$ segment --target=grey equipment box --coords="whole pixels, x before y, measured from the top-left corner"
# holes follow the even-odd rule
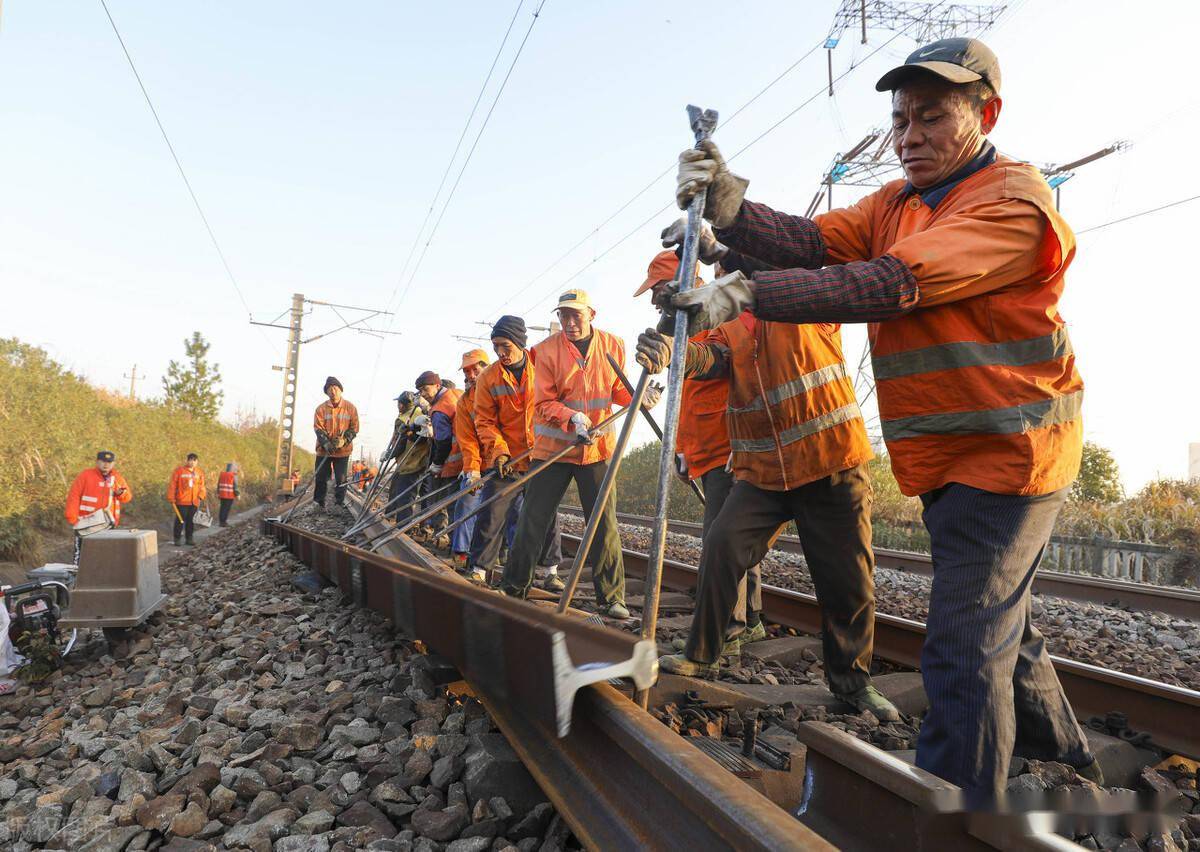
[[[165,602],[166,596],[161,593],[156,534],[153,530],[115,529],[97,533],[82,540],[78,572],[75,585],[71,592],[70,609],[58,623],[65,628],[95,627],[133,627],[142,622]]]

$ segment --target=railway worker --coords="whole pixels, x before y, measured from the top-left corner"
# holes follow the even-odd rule
[[[676,200],[683,206],[701,188],[709,190],[704,215],[730,250],[724,261],[730,274],[708,286],[673,298],[704,329],[749,311],[760,320],[784,323],[869,322],[883,436],[901,492],[921,497],[934,565],[921,670],[930,707],[921,727],[916,764],[962,787],[969,807],[988,807],[1001,795],[1011,754],[1069,763],[1095,781],[1101,774],[1068,704],[1030,610],[1031,580],[1080,463],[1082,383],[1058,305],[1076,245],[1070,228],[1055,208],[1048,186],[1035,167],[1000,156],[987,138],[1001,114],[1000,67],[992,51],[976,39],[945,39],[922,47],[877,82],[876,90],[890,92],[894,147],[906,175],[855,204],[808,220],[743,199],[748,182],[730,173],[714,144],[681,154]]]
[[[685,378],[678,422],[676,444],[677,473],[684,479],[699,480],[705,500],[702,522],[702,537],[706,537],[733,485],[733,474],[726,466],[731,452],[726,416],[729,393],[728,376],[708,379]],[[740,646],[767,639],[767,634],[761,620],[761,567],[756,561],[738,583],[736,601],[723,637],[722,659],[740,656]],[[634,294],[635,298],[648,290],[658,298],[677,276],[679,260],[675,249],[658,253],[648,267],[646,278]],[[664,245],[682,241],[682,220],[667,230],[679,232],[670,242],[664,232]],[[712,332],[701,331],[690,339],[702,343]]]
[[[428,473],[432,481],[437,483],[448,460],[452,453],[454,441],[453,426],[455,411],[462,392],[453,387],[453,383],[445,381],[432,371],[426,371],[417,380],[419,393],[429,403],[432,437]],[[416,532],[420,537],[432,537],[438,528],[446,524],[447,513],[443,510],[425,521]],[[434,500],[444,497],[445,493],[437,495]],[[442,482],[439,486],[447,484]]]
[[[423,406],[424,398],[414,391],[404,391],[396,398],[398,413],[394,426],[393,445],[393,454],[396,464],[389,488],[389,504],[388,515],[398,523],[406,521],[413,513],[412,504],[420,495],[414,491],[422,490],[419,486],[414,490],[413,485],[424,477],[428,467],[432,432]]]
[[[686,371],[692,380],[727,380],[726,409],[730,451],[728,467],[734,482],[722,499],[720,480],[715,490],[723,503],[703,538],[699,583],[692,623],[684,652],[660,658],[660,669],[680,675],[711,677],[717,674],[742,582],[750,567],[762,560],[783,523],[795,521],[820,608],[823,658],[829,690],[839,699],[886,722],[900,720],[899,712],[872,684],[870,673],[874,633],[874,591],[870,512],[872,497],[867,463],[873,455],[843,357],[838,324],[798,324],[766,322],[745,311],[708,332],[702,329],[688,345]],[[666,337],[650,330],[639,339],[639,361],[656,373],[669,363],[670,347]],[[721,247],[709,233],[703,243],[703,261],[717,261]]]
[[[483,349],[474,349],[463,354],[460,367],[463,373],[465,387],[456,404],[453,423],[454,438],[451,453],[441,471],[441,478],[459,477],[459,489],[479,483],[481,476],[480,442],[476,431],[475,418],[476,382],[478,377],[491,362]],[[477,518],[472,518],[453,529],[450,544],[452,564],[456,569],[465,570],[468,563],[468,555]],[[480,497],[479,488],[473,488],[460,496],[453,505],[452,520],[456,521],[473,511],[478,505]]]
[[[350,481],[358,490],[362,491],[362,482],[367,466],[362,460],[357,460],[352,463],[350,471]]]
[[[535,366],[532,353],[527,347],[527,329],[522,317],[504,315],[498,320],[490,333],[497,360],[478,377],[475,390],[475,425],[479,440],[483,467],[494,470],[496,475],[484,485],[481,500],[486,502],[514,478],[527,472],[530,465],[528,457],[521,458],[533,444],[534,388]],[[469,564],[472,578],[481,582],[486,579],[486,571],[496,564],[504,540],[519,518],[525,495],[522,487],[486,507],[478,517],[471,543]],[[544,585],[548,590],[560,590],[564,587],[557,575],[557,566],[562,557],[560,528],[556,512],[545,538],[538,562],[549,570]]]
[[[575,288],[560,295],[556,308],[562,330],[533,347],[536,362],[533,461],[544,460],[571,446],[571,451],[529,481],[515,539],[503,574],[502,589],[508,595],[524,599],[533,581],[534,566],[570,481],[575,480],[586,518],[599,511],[602,516],[587,561],[591,568],[598,608],[611,618],[626,619],[623,560],[616,518],[615,490],[603,506],[595,506],[599,487],[617,438],[611,424],[593,436],[592,427],[611,415],[613,403],[626,406],[632,399],[608,360],[609,354],[624,369],[624,344],[620,338],[591,325],[596,313],[585,291]],[[649,409],[658,401],[659,391],[653,388],[647,392],[642,406]]]
[[[356,407],[343,397],[344,388],[337,378],[329,375],[322,389],[328,399],[319,405],[314,414],[314,427],[317,439],[315,471],[314,500],[318,506],[324,508],[328,481],[332,475],[335,485],[334,503],[339,506],[344,505],[348,464],[353,451],[353,441],[360,429],[359,417]]]
[[[173,542],[175,546],[181,546],[181,535],[186,546],[194,546],[194,518],[198,509],[207,497],[204,473],[198,466],[198,454],[189,452],[184,464],[179,466],[172,472],[167,489],[167,500],[173,507],[174,514],[173,529]]]
[[[72,483],[67,496],[64,511],[65,518],[73,527],[82,519],[102,511],[106,512],[113,527],[119,526],[122,506],[132,501],[132,493],[124,477],[115,470],[115,454],[107,449],[97,452],[95,465],[79,473]],[[74,564],[78,564],[81,540],[77,531],[74,536]]]
[[[231,461],[218,476],[219,521],[221,527],[228,527],[228,518],[233,504],[240,495],[238,475],[238,465]]]

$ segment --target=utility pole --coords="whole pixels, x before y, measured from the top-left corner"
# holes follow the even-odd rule
[[[288,341],[283,365],[276,365],[272,368],[283,373],[281,401],[274,472],[277,485],[290,474],[293,464],[295,437],[295,415],[300,346],[346,329],[379,337],[400,334],[385,329],[369,328],[361,325],[374,317],[391,316],[391,312],[308,299],[298,293],[293,295],[291,307],[272,322],[258,322],[251,320],[251,324],[288,330]],[[305,303],[329,308],[342,321],[342,325],[308,338],[301,336]],[[356,311],[365,315],[354,319],[347,319],[340,311]],[[278,322],[285,314],[289,317],[287,325]]]
[[[144,375],[139,376],[136,363],[134,364],[130,374],[126,374],[122,377],[130,379],[129,397],[131,400],[136,398],[136,382],[138,378],[144,378]]]

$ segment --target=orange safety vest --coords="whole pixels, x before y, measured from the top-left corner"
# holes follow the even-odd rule
[[[357,434],[359,430],[359,417],[356,407],[344,397],[336,407],[328,400],[318,406],[314,415],[314,429],[334,439],[349,429]],[[315,451],[318,456],[328,455],[332,457],[349,457],[353,450],[352,442],[347,442],[343,446],[328,453],[318,444]]]
[[[174,470],[170,479],[167,491],[167,501],[177,505],[198,505],[203,502],[206,497],[204,474],[200,468],[190,469],[185,465],[181,465]]]
[[[476,381],[474,413],[476,432],[479,438],[482,462],[485,467],[493,467],[498,456],[505,455],[515,458],[528,450],[533,445],[534,389],[534,359],[532,350],[526,350],[526,362],[519,386],[511,372],[498,361],[487,367]],[[530,465],[527,457],[515,464],[515,470],[526,471]]]
[[[223,471],[219,474],[218,481],[218,497],[221,499],[235,499],[236,495],[235,489],[236,479],[236,473],[229,471]]]
[[[441,413],[450,419],[452,434],[452,441],[449,455],[443,463],[443,467],[440,476],[444,478],[457,475],[461,470],[462,455],[457,443],[457,439],[453,434],[453,426],[458,404],[463,392],[457,389],[443,389],[430,408],[430,419],[436,413]],[[455,468],[452,473],[447,473],[447,468]]]
[[[712,379],[684,379],[676,441],[676,452],[683,457],[689,479],[699,479],[706,473],[727,463],[730,455],[730,445],[726,416],[729,388],[728,377]],[[692,342],[703,342],[712,334],[706,330],[692,337]]]
[[[791,324],[758,320],[747,313],[714,329],[709,341],[727,347],[731,364],[727,414],[733,476],[768,491],[790,490],[867,461],[873,456],[842,352],[839,326],[831,324]]]
[[[583,412],[593,426],[612,415],[613,403],[627,406],[631,398],[606,357],[611,354],[624,371],[624,343],[618,336],[594,328],[586,359],[562,331],[534,346],[538,366],[535,376],[534,448],[532,458],[545,459],[576,442],[576,431],[570,420],[576,412]],[[615,423],[610,423],[592,444],[576,446],[559,461],[583,465],[607,460],[612,455],[616,441]]]
[[[915,496],[954,481],[996,493],[1037,495],[1062,489],[1075,479],[1081,461],[1083,384],[1058,304],[1075,250],[1074,234],[1054,207],[1049,186],[1036,168],[1001,157],[955,186],[933,211],[915,196],[904,198],[904,181],[894,181],[851,208],[816,217],[827,247],[826,262],[842,263],[891,255],[905,263],[915,276],[921,295],[915,311],[871,327],[872,354],[883,432],[901,492]]]
[[[121,510],[121,506],[132,499],[132,494],[125,479],[114,468],[106,478],[97,468],[93,467],[81,472],[73,482],[67,496],[64,513],[66,520],[73,525],[81,518],[102,509],[109,509],[115,525],[119,525]],[[125,488],[124,493],[118,496],[113,492]]]
[[[477,385],[472,385],[462,392],[456,405],[452,426],[454,436],[451,449],[451,453],[443,467],[440,477],[447,478],[457,475],[464,471],[480,472],[480,444],[474,421],[475,400]]]

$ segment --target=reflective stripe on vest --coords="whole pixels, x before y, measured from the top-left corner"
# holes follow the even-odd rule
[[[495,397],[504,396],[517,395],[519,391],[516,387],[505,385],[494,385],[489,388],[490,395]]]
[[[610,395],[609,397],[601,397],[582,400],[560,400],[565,406],[577,411],[586,411],[606,409],[612,407],[612,399]]]
[[[838,362],[803,375],[770,389],[766,393],[766,399],[772,405],[777,405],[787,399],[806,393],[812,389],[847,377],[846,368],[844,362]],[[764,409],[763,396],[757,396],[747,406],[740,408],[728,407],[727,411],[731,414],[747,413]]]
[[[87,495],[81,495],[80,500],[86,502],[97,502],[98,498]]]
[[[1060,327],[1051,334],[1030,339],[992,343],[982,343],[970,341],[940,344],[872,358],[874,374],[877,381],[929,372],[979,366],[1024,366],[1064,358],[1074,353],[1065,327]]]
[[[579,436],[574,431],[570,432],[564,431],[546,424],[534,423],[534,435],[569,442],[575,442]],[[591,428],[591,434],[594,436],[610,433],[614,431],[614,425],[610,423],[600,429]]]
[[[862,418],[858,403],[854,402],[783,430],[779,436],[779,443],[782,448],[816,433],[849,421]],[[744,439],[734,438],[730,441],[732,452],[753,453],[764,453],[777,451],[775,438]]]
[[[978,434],[1016,434],[1072,421],[1080,417],[1083,395],[1082,390],[1068,395],[1003,408],[912,416],[881,421],[883,436],[888,441],[931,435]]]
[[[463,457],[461,452],[457,453],[453,453],[448,456],[443,464],[443,465],[447,465],[452,464],[457,462],[461,462]]]

